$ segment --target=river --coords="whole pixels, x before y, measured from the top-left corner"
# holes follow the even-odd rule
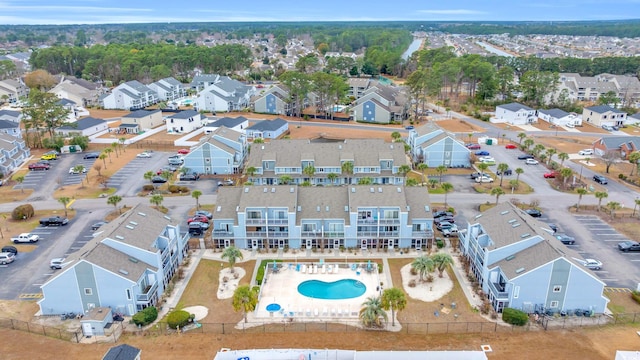
[[[514,57],[514,55],[508,53],[496,48],[489,44],[482,42],[478,41],[477,44],[481,46],[491,53],[501,56],[508,57]]]
[[[403,60],[407,60],[413,53],[419,49],[421,45],[424,38],[414,38],[413,42],[411,43],[406,51],[401,56]]]

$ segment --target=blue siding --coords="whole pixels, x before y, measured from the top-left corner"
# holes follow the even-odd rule
[[[275,95],[271,94],[267,94],[265,98],[266,102],[266,112],[269,113],[276,114],[277,112],[277,98]]]
[[[79,313],[84,311],[84,307],[80,296],[74,267],[61,270],[64,271],[56,277],[54,281],[48,282],[42,286],[42,290],[45,297],[38,302],[43,315],[55,315],[65,313],[70,311]]]
[[[374,102],[370,101],[365,101],[362,106],[363,112],[362,117],[363,121],[374,122],[375,122],[376,118],[376,105]]]

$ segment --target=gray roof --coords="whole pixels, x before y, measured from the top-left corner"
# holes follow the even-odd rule
[[[117,346],[111,347],[104,356],[101,360],[135,360],[137,356],[141,353],[141,350],[127,344],[122,344]]]
[[[237,126],[247,121],[247,118],[241,116],[236,118],[225,117],[221,118],[214,122],[206,125],[208,127],[221,127],[223,126],[228,128],[232,128]]]
[[[219,187],[216,202],[216,207],[213,212],[213,217],[216,219],[233,219],[235,224],[237,224],[237,208],[240,203],[240,200],[243,193],[243,188],[239,187]]]
[[[529,111],[533,110],[533,109],[525,105],[518,103],[513,102],[515,103],[513,103],[498,105],[499,108],[503,108],[513,112],[516,112],[520,110],[525,110]]]
[[[168,118],[179,119],[187,119],[198,115],[199,114],[197,111],[190,109],[192,110],[185,110],[175,113],[172,115],[168,116]]]
[[[0,117],[5,117],[19,118],[21,114],[19,111],[5,110],[0,110]]]
[[[619,149],[622,144],[629,143],[633,143],[635,148],[636,149],[640,149],[640,136],[607,136],[603,137],[597,141],[604,145],[606,149]]]
[[[445,131],[434,122],[426,122],[425,124],[415,128],[416,129],[410,130],[416,132],[418,136],[420,136],[432,133],[436,131]]]
[[[102,268],[110,272],[127,279],[133,282],[137,282],[146,272],[149,269],[153,271],[157,270],[155,267],[140,260],[133,258],[122,252],[102,243],[96,243],[90,242],[90,247],[84,246],[78,251],[82,251],[82,256],[79,260],[83,260],[89,263]]]
[[[552,116],[553,118],[560,119],[565,117],[569,115],[569,113],[563,110],[556,108],[552,109],[542,109],[538,110],[538,112]]]
[[[471,152],[468,148],[464,147],[464,145],[462,142],[451,135],[447,133],[441,133],[428,140],[419,146],[423,147],[422,148],[430,146],[442,140],[447,138],[451,138],[454,142],[460,144],[459,148],[462,149],[466,149],[466,151],[470,153]]]
[[[247,208],[256,207],[262,208],[287,207],[289,212],[295,211],[297,203],[297,192],[298,187],[293,185],[287,186],[249,186],[243,188],[243,196],[241,196],[239,206],[239,211],[244,212]]]
[[[371,81],[371,79],[365,78],[348,78],[347,81],[349,86],[352,87],[357,87],[368,88]]]
[[[144,93],[150,91],[151,91],[147,86],[143,84],[136,80],[132,80],[125,83],[125,84],[139,92]]]
[[[121,123],[119,126],[119,128],[134,128],[139,127],[139,124],[133,124]]]
[[[288,123],[284,120],[280,118],[275,118],[277,119],[270,120],[266,120],[260,121],[249,127],[246,129],[261,131],[274,131],[283,127]]]
[[[298,202],[299,212],[296,208],[297,213],[296,218],[297,224],[300,224],[302,219],[341,219],[345,220],[345,224],[349,224],[349,212],[344,209],[348,204],[347,187],[331,187],[298,187]]]
[[[634,114],[628,117],[638,120],[639,122],[640,120],[640,113],[635,113],[637,114]]]
[[[161,111],[160,109],[150,110],[141,109],[129,113],[129,114],[123,116],[123,117],[128,118],[140,118],[151,115],[158,112],[162,112]]]
[[[180,82],[176,79],[172,77],[168,77],[160,80],[175,86],[182,86],[182,83]]]
[[[0,119],[0,129],[12,129],[19,128],[19,123],[17,122],[12,121],[8,120]]]
[[[406,207],[406,199],[403,195],[403,187],[397,186],[365,185],[349,185],[348,188],[349,204],[351,212],[357,212],[358,208],[371,206],[372,207],[397,207],[404,211]]]
[[[73,101],[65,98],[58,100],[57,104],[62,105],[76,105],[76,102]]]
[[[225,76],[221,76],[216,83],[216,86],[228,92],[231,92],[239,90],[239,89],[247,86],[239,81],[229,78],[231,77]]]
[[[57,130],[84,130],[107,122],[105,121],[107,120],[90,117],[85,118],[81,119],[72,124],[60,126]]]
[[[626,114],[626,112],[620,110],[615,108],[613,108],[607,105],[597,105],[599,106],[594,106],[585,108],[585,110],[598,113],[601,114],[607,112],[611,112],[621,114]]]

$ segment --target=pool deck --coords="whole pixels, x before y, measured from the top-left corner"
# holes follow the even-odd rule
[[[269,265],[266,277],[266,281],[261,288],[259,303],[254,314],[256,319],[271,320],[277,321],[282,320],[292,321],[298,319],[304,321],[318,320],[323,321],[341,319],[357,319],[359,310],[366,298],[380,295],[380,278],[377,270],[366,272],[367,263],[353,271],[352,264],[336,263],[324,263],[324,272],[323,266],[316,263],[315,270],[309,273],[308,265],[304,272],[296,270],[296,264],[282,263],[282,267],[274,273]],[[367,287],[364,294],[356,298],[336,300],[315,299],[301,295],[297,290],[299,284],[308,280],[318,280],[326,282],[334,282],[343,279],[352,279],[360,281]],[[266,306],[274,303],[280,304],[282,308],[279,312],[267,312]],[[297,262],[303,265],[307,265],[311,263]],[[335,265],[339,265],[336,273]]]

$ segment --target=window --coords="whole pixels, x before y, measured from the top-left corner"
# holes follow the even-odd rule
[[[560,285],[555,285],[553,288],[553,292],[557,293],[560,292],[561,292],[562,288]]]
[[[87,295],[92,295],[92,289],[90,288],[84,288],[84,294]]]
[[[130,289],[126,289],[126,295],[128,300],[131,300],[132,298],[131,294],[131,290]]]
[[[519,294],[520,286],[515,286],[514,289],[513,294],[513,298],[518,298],[519,296]]]
[[[550,304],[550,308],[557,308],[559,303],[558,301],[551,301]]]

